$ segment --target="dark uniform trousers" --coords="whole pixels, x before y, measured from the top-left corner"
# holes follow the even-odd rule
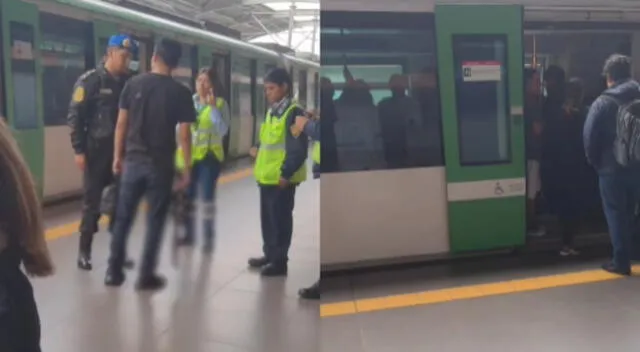
[[[32,286],[24,273],[20,270],[20,251],[14,246],[4,249],[0,254],[0,352],[40,352],[40,339],[41,331],[40,322]]]
[[[296,189],[297,185],[290,185],[284,188],[276,186],[270,186],[260,185],[260,198],[261,222],[263,241],[263,251],[265,256],[271,263],[278,264],[286,264],[288,261],[288,252],[292,241],[293,223],[293,213]]]
[[[98,230],[98,223],[101,216],[101,211],[100,206],[103,192],[106,187],[116,181],[112,172],[113,150],[113,145],[102,145],[89,148],[86,155],[86,166],[84,174],[84,188],[83,213],[80,228],[81,237],[80,244],[81,250],[90,251],[94,235]],[[110,221],[109,228],[112,229],[114,220],[114,216],[110,216]],[[114,143],[110,140],[111,144]]]
[[[154,274],[162,241],[165,223],[171,200],[173,183],[173,171],[160,170],[150,162],[124,162],[123,171],[119,181],[119,196],[111,244],[111,252],[109,260],[109,267],[113,270],[121,271],[125,263],[127,242],[133,222],[136,216],[138,207],[142,198],[146,193],[148,206],[147,215],[147,225],[145,237],[145,244],[140,272],[141,277],[147,277]]]

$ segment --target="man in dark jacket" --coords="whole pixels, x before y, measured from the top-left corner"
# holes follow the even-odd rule
[[[635,208],[638,203],[640,192],[640,170],[636,167],[622,167],[616,162],[613,151],[614,142],[616,138],[617,120],[617,113],[620,105],[629,103],[636,99],[640,99],[640,84],[631,78],[631,59],[626,56],[614,54],[605,61],[604,70],[608,89],[592,104],[584,126],[584,144],[587,160],[598,172],[601,197],[613,247],[613,258],[611,262],[605,264],[601,267],[608,272],[623,275],[631,275],[630,261],[637,253],[638,243],[634,243],[634,232],[633,225]]]
[[[114,181],[111,168],[113,155],[114,135],[118,111],[118,103],[120,95],[129,76],[129,64],[137,45],[128,35],[115,35],[110,38],[104,64],[83,74],[76,82],[67,117],[68,124],[71,130],[71,143],[75,153],[75,161],[78,167],[84,174],[82,220],[80,226],[80,240],[77,264],[81,270],[92,270],[91,255],[93,236],[98,230],[98,222],[101,215],[100,206],[103,190]],[[111,221],[113,225],[113,215]],[[128,262],[128,266],[133,264]]]

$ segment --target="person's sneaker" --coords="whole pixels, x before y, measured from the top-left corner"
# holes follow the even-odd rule
[[[576,256],[580,254],[577,250],[574,249],[569,247],[565,247],[560,251],[560,255],[564,257],[571,256]]]
[[[630,276],[631,274],[631,270],[630,268],[622,269],[615,266],[612,262],[609,262],[602,265],[602,269],[610,273],[618,275],[626,276]]]
[[[166,285],[167,281],[164,277],[157,275],[152,275],[139,278],[135,286],[136,290],[143,291],[155,291],[163,289]]]
[[[249,267],[256,269],[259,269],[269,264],[269,260],[265,257],[257,257],[255,258],[249,258],[248,263]]]

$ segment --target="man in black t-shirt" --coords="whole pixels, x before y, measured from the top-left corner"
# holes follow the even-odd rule
[[[196,114],[190,91],[171,77],[171,72],[178,64],[181,54],[181,45],[175,41],[163,39],[156,46],[152,60],[152,72],[140,75],[130,80],[122,92],[115,138],[115,148],[113,169],[115,174],[121,174],[118,205],[111,246],[111,252],[105,282],[106,286],[120,286],[125,280],[123,269],[127,239],[141,198],[146,193],[148,202],[147,226],[144,251],[136,288],[142,290],[156,290],[164,287],[167,281],[155,272],[173,185],[176,144],[176,125],[179,125],[179,142],[184,154],[184,160],[191,160],[191,123],[195,122]],[[186,169],[183,173],[179,187],[187,187],[190,177],[190,170]]]

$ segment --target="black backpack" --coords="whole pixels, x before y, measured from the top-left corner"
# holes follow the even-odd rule
[[[613,151],[614,156],[618,164],[624,167],[640,165],[640,98],[637,98],[627,103],[622,103],[617,99],[608,95],[604,96],[614,101],[618,107],[618,111],[616,117],[616,138],[614,142]]]

